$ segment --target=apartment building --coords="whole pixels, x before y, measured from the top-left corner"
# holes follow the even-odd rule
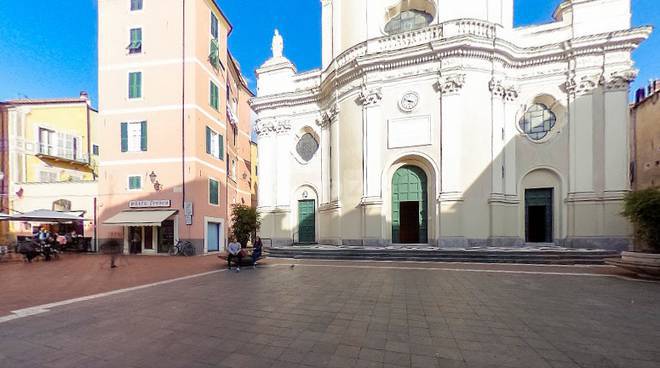
[[[214,0],[100,0],[98,5],[99,27],[99,125],[104,133],[100,167],[100,240],[116,239],[123,242],[125,252],[151,254],[166,253],[177,240],[188,240],[194,244],[199,254],[218,251],[226,244],[231,204],[250,200],[249,189],[249,170],[245,177],[245,162],[249,162],[249,108],[247,101],[251,95],[236,63],[229,54],[226,42],[232,27]]]
[[[653,80],[646,88],[642,88],[636,91],[635,101],[631,106],[631,179],[633,190],[641,190],[654,187],[660,187],[660,80]]]
[[[1,212],[13,215],[43,209],[74,213],[90,220],[53,229],[55,231],[74,231],[88,238],[94,238],[94,226],[95,202],[98,193],[97,174],[98,155],[100,151],[95,130],[97,111],[91,106],[87,93],[83,91],[79,97],[71,98],[37,99],[12,100],[0,103],[1,134],[3,143],[2,158],[0,170],[2,179],[2,207]],[[41,224],[11,222],[4,229],[11,236],[31,236],[35,227]]]

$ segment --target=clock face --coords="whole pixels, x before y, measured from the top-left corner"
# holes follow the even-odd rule
[[[402,97],[399,104],[401,109],[408,112],[414,110],[417,106],[419,102],[419,96],[417,93],[413,92],[406,92]]]

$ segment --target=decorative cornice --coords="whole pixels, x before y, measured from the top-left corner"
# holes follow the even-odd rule
[[[444,76],[440,76],[438,80],[434,85],[435,90],[443,94],[451,94],[458,93],[462,88],[465,84],[466,74],[456,74],[454,75]]]
[[[373,106],[378,104],[382,99],[383,94],[381,88],[371,88],[363,87],[359,95],[359,100],[361,104],[365,107]]]
[[[603,83],[602,78],[602,74],[596,74],[592,75],[585,75],[578,79],[574,76],[568,79],[564,86],[566,92],[571,95],[581,95],[589,93],[600,86]]]
[[[519,94],[519,89],[511,85],[505,86],[501,80],[497,80],[494,78],[489,81],[489,89],[493,95],[493,96],[510,102],[514,101],[518,98]]]
[[[621,89],[624,90],[628,90],[630,84],[635,80],[637,76],[639,71],[635,69],[628,69],[611,73],[606,77],[604,79],[604,85],[607,90],[617,90]]]
[[[250,103],[256,113],[264,110],[295,106],[319,104],[326,100],[332,91],[340,90],[371,72],[380,72],[429,63],[438,60],[455,57],[487,60],[500,62],[508,69],[528,68],[539,65],[566,61],[569,57],[573,58],[620,51],[632,51],[644,40],[648,38],[652,28],[647,27],[583,36],[570,40],[534,47],[522,48],[502,38],[494,38],[495,48],[484,49],[483,40],[488,39],[490,34],[472,33],[459,27],[460,34],[472,36],[455,39],[451,42],[445,42],[449,33],[437,32],[432,40],[418,45],[392,42],[390,38],[386,41],[378,38],[357,45],[347,50],[336,58],[327,69],[321,72],[319,87],[272,95],[253,98]],[[583,81],[569,80],[563,87],[568,93],[581,93],[589,88],[587,83],[581,89],[578,85]],[[386,42],[393,48],[387,52],[375,52],[374,47],[368,47],[378,42],[382,47]],[[449,91],[454,87],[448,86]]]

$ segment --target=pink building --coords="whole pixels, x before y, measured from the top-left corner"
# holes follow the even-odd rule
[[[227,50],[227,39],[232,27],[214,0],[99,0],[99,137],[101,149],[99,177],[100,243],[110,239],[122,240],[126,252],[151,254],[166,253],[177,239],[192,241],[199,254],[221,250],[226,243],[232,202],[251,205],[250,186],[250,146],[249,139],[251,111],[247,101],[252,96],[238,66]]]

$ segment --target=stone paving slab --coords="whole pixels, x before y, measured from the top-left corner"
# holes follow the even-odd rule
[[[660,284],[608,277],[544,273],[549,267],[530,268],[530,273],[505,273],[472,271],[376,264],[338,264],[318,262],[293,266],[276,264],[256,270],[246,269],[240,273],[224,272],[56,308],[47,313],[0,323],[0,365],[10,367],[125,367],[132,368],[155,367],[461,367],[660,367]]]

